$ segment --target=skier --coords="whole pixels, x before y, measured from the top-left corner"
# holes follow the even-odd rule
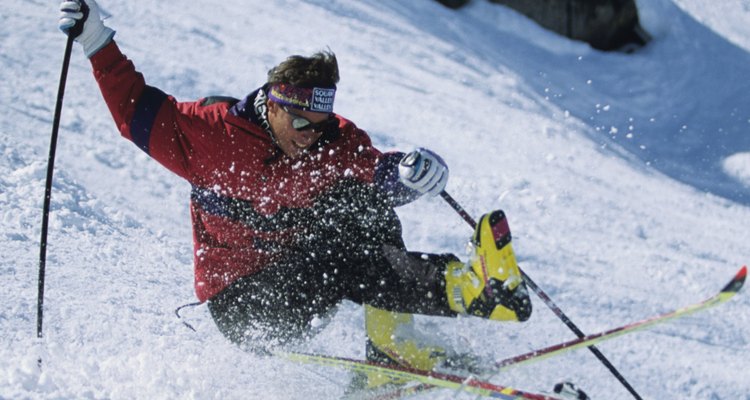
[[[408,153],[377,151],[366,133],[333,110],[339,75],[335,54],[327,50],[308,57],[292,55],[269,71],[266,83],[243,98],[211,97],[184,103],[148,84],[113,39],[115,31],[104,25],[95,0],[63,0],[58,27],[81,44],[120,134],[135,143],[141,150],[192,185],[190,201],[194,245],[195,289],[198,299],[206,303],[219,330],[233,343],[261,352],[311,334],[314,318],[325,315],[344,298],[367,306],[368,356],[431,369],[438,360],[433,349],[418,349],[408,342],[397,342],[394,333],[398,325],[411,322],[411,314],[454,316],[467,313],[497,320],[527,320],[532,308],[515,261],[499,260],[509,264],[487,271],[483,257],[472,257],[466,264],[449,254],[429,254],[407,251],[402,238],[402,226],[393,208],[425,195],[434,196],[445,188],[449,173],[444,159],[422,147]],[[493,214],[481,219],[474,237],[477,251],[491,258],[495,243],[492,239]]]

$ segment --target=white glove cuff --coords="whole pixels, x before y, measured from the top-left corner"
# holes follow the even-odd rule
[[[100,22],[90,28],[94,28],[91,33],[87,32],[78,37],[78,41],[82,44],[85,55],[90,58],[97,52],[111,42],[114,35],[115,31]]]

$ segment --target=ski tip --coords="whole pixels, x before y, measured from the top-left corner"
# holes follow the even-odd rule
[[[727,292],[735,293],[739,291],[743,286],[746,279],[747,273],[747,266],[743,266],[736,274],[732,280],[725,287],[722,291],[724,293],[729,293]]]

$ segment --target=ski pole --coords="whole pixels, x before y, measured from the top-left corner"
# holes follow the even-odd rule
[[[526,283],[532,290],[553,312],[578,338],[582,338],[586,336],[556,304],[531,278],[529,275],[519,268],[523,278]],[[594,344],[587,347],[607,368],[630,393],[638,400],[642,400],[642,398],[624,377]],[[476,222],[454,198],[444,190],[439,193],[443,199],[474,229],[476,226]]]
[[[62,108],[64,94],[71,54],[74,35],[68,34],[62,65],[53,123],[48,161],[42,219],[40,247],[38,289],[37,316],[37,338],[41,340],[43,331],[43,314],[44,292],[46,268],[46,257],[48,226],[51,195],[56,147]],[[37,362],[41,367],[41,357]]]

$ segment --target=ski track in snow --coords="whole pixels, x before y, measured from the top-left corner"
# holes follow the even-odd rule
[[[342,71],[336,110],[367,130],[381,150],[429,146],[451,164],[450,193],[474,216],[501,207],[507,212],[521,265],[583,331],[594,332],[682,306],[715,293],[750,256],[750,160],[750,85],[746,77],[750,71],[750,0],[638,0],[643,24],[656,40],[636,54],[602,53],[550,33],[512,11],[477,0],[457,13],[428,0],[406,2],[293,0],[180,3],[176,1],[103,2],[120,45],[150,83],[184,101],[217,94],[239,97],[263,83],[266,71],[292,52],[305,54],[328,46],[337,53]],[[79,46],[74,49],[63,111],[52,199],[43,340],[35,340],[38,251],[47,151],[65,37],[56,29],[57,2],[18,1],[0,15],[0,277],[4,282],[0,297],[0,399],[51,398],[323,399],[340,397],[350,378],[345,371],[319,370],[241,352],[228,343],[215,328],[205,305],[182,312],[198,332],[189,331],[173,316],[174,307],[193,301],[189,187],[118,136]],[[598,346],[645,398],[748,399],[747,363],[750,358],[750,297],[745,293],[718,309]],[[475,319],[416,318],[419,326],[445,343],[492,358],[504,358],[574,337],[540,300],[534,299],[535,312],[526,324],[501,324]],[[541,391],[564,379],[575,381],[595,399],[629,399],[628,393],[585,349],[505,373],[496,382]],[[462,254],[470,231],[463,221],[438,199],[427,199],[399,208],[410,249]],[[361,308],[346,301],[319,335],[300,349],[361,358],[365,350]],[[474,398],[445,390],[422,398]]]

